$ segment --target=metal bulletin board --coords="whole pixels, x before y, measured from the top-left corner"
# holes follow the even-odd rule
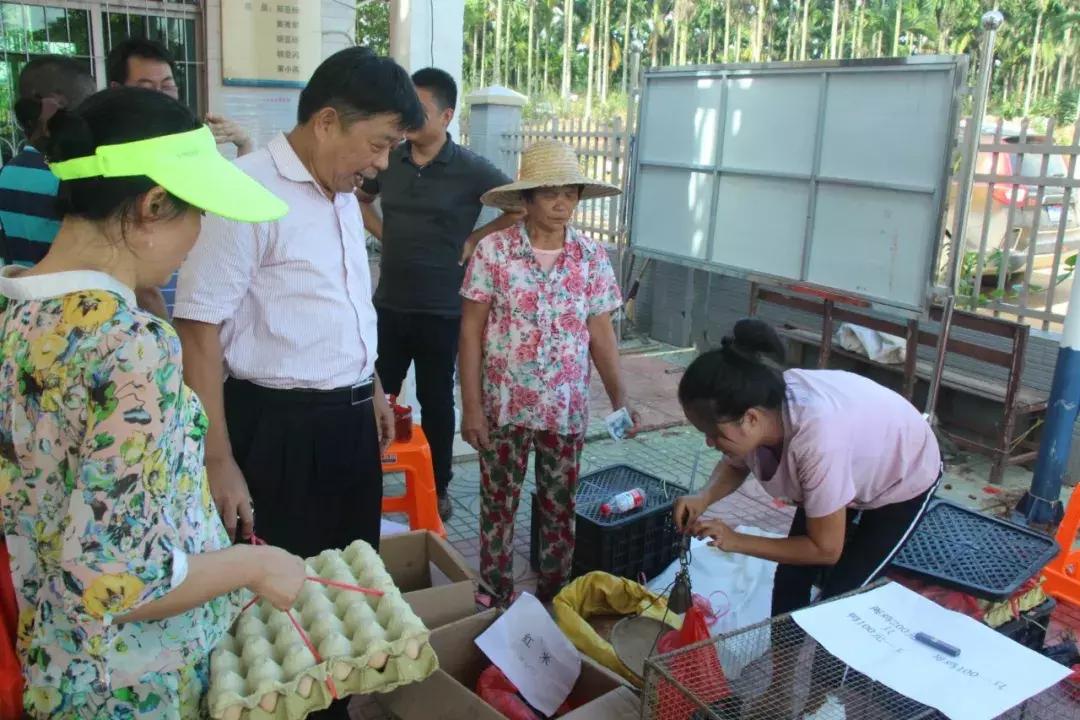
[[[805,285],[842,293],[910,314],[922,313],[928,304],[942,226],[966,58],[915,57],[900,59],[822,63],[735,65],[648,70],[644,75],[633,183],[630,241],[635,253],[772,283]]]

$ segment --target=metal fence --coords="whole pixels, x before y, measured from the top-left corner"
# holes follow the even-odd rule
[[[1051,118],[1042,129],[1027,119],[1019,123],[984,122],[980,129],[980,140],[967,230],[963,239],[959,292],[961,307],[1023,322],[1044,330],[1061,331],[1080,245],[1080,216],[1075,189],[1079,187],[1077,157],[1080,152],[1080,121],[1060,132]],[[955,177],[950,191],[949,228],[954,227],[958,181]]]
[[[592,121],[570,118],[523,122],[519,131],[504,134],[503,152],[512,158],[512,167],[519,168],[521,153],[530,145],[542,139],[556,139],[570,144],[577,151],[582,168],[588,177],[622,187],[625,179],[629,135],[621,118],[617,117],[610,121]],[[622,243],[626,237],[623,219],[623,195],[592,200],[580,204],[574,218],[574,226],[599,241],[615,244]]]

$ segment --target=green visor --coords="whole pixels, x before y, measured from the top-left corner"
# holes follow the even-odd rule
[[[289,210],[287,204],[219,154],[211,129],[204,127],[195,130],[126,143],[98,147],[93,155],[49,164],[51,170],[61,181],[99,177],[119,177],[146,176],[174,195],[195,207],[232,220],[247,222],[266,222],[282,218]]]

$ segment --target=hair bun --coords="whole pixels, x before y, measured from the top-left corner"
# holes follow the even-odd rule
[[[732,346],[743,355],[759,360],[763,357],[771,359],[778,363],[783,363],[785,358],[785,347],[774,329],[769,325],[761,320],[754,318],[748,318],[737,321],[734,326],[731,338]]]
[[[93,133],[84,119],[76,112],[61,108],[50,119],[47,126],[49,135],[45,153],[48,161],[55,162],[92,155],[95,149],[95,141]]]

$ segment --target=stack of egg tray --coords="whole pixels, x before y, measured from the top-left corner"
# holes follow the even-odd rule
[[[406,602],[369,544],[357,540],[343,551],[328,550],[307,561],[307,575],[384,592],[382,597],[307,581],[291,613],[319,653],[321,662],[317,662],[287,614],[262,601],[244,611],[211,657],[211,680],[208,701],[212,718],[220,720],[278,720],[304,718],[308,713],[327,707],[333,700],[332,685],[339,699],[351,694],[384,692],[425,679],[438,668],[438,660],[428,642],[430,633]]]

